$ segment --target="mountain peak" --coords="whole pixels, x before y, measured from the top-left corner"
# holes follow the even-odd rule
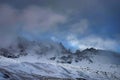
[[[82,51],[88,51],[93,52],[98,50],[92,47],[90,48],[88,48]]]

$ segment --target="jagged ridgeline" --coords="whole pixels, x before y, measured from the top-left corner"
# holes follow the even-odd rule
[[[4,48],[0,48],[0,55],[8,58],[18,58],[22,56],[32,55],[36,55],[40,58],[44,58],[49,60],[54,61],[58,63],[66,63],[70,64],[76,62],[74,63],[78,63],[82,61],[87,61],[89,63],[93,63],[97,62],[104,63],[112,63],[119,64],[120,59],[120,55],[117,53],[111,51],[99,50],[98,50],[94,48],[88,48],[84,50],[80,51],[81,50],[76,50],[76,52],[71,52],[71,50],[66,49],[62,43],[55,42],[50,40],[51,41],[31,41],[23,37],[17,37],[17,38],[14,43],[9,46],[10,47]]]
[[[53,80],[120,80],[120,54],[115,52],[105,50],[101,50],[93,48],[88,48],[84,50],[77,50],[74,52],[73,52],[69,49],[65,48],[63,44],[49,40],[50,41],[32,41],[27,39],[23,37],[18,37],[10,46],[2,48],[0,48],[0,80],[50,80],[48,79]]]
[[[31,53],[30,51],[34,51],[33,54],[36,54],[43,55],[50,51],[54,52],[55,53],[56,51],[56,55],[63,53],[62,54],[66,53],[64,54],[69,53],[71,54],[71,52],[64,47],[62,43],[58,43],[51,41],[52,40],[45,42],[47,41],[31,41],[23,37],[17,37],[17,38],[13,44],[12,44],[8,47],[4,48],[0,48],[0,55],[4,56],[5,57],[12,58],[16,58],[22,56],[24,56]]]

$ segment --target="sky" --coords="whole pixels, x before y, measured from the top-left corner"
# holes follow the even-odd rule
[[[120,52],[120,0],[0,0],[0,46],[4,47],[9,45],[17,36],[23,36],[31,40],[39,40],[44,39],[48,40],[50,39],[57,42],[61,42],[68,48],[75,49],[79,49],[81,50],[92,47],[99,49],[110,50]]]

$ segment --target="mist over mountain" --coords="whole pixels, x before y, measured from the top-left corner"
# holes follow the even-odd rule
[[[0,80],[120,80],[120,0],[0,0]]]
[[[0,55],[1,55],[8,58],[18,58],[23,56],[32,55],[38,55],[39,57],[43,57],[47,59],[48,58],[52,60],[59,59],[60,59],[62,63],[82,62],[80,61],[85,60],[91,63],[95,62],[93,61],[97,62],[108,63],[106,64],[111,63],[120,64],[119,62],[120,60],[120,54],[116,52],[104,50],[101,50],[93,48],[88,48],[84,50],[77,50],[74,52],[73,52],[69,49],[65,48],[63,44],[60,42],[55,42],[51,40],[45,41],[31,41],[26,38],[22,37],[17,37],[17,38],[13,44],[9,45],[9,47],[3,48],[0,49]],[[59,60],[55,60],[58,61],[59,63]]]
[[[12,80],[10,79],[19,80],[24,80],[22,79],[28,80],[26,79],[35,80],[43,80],[52,78],[57,80],[60,79],[77,80],[75,79],[82,80],[110,80],[108,79],[118,80],[120,79],[119,74],[120,76],[120,70],[119,72],[120,66],[120,54],[112,51],[102,50],[97,49],[93,48],[88,48],[84,50],[76,50],[76,52],[72,52],[70,49],[66,49],[62,43],[55,42],[51,40],[47,41],[32,41],[27,39],[23,37],[18,37],[13,44],[12,43],[9,47],[3,48],[0,49],[0,62],[1,60],[0,69],[0,79],[6,80],[7,79]],[[87,73],[89,72],[90,74]]]

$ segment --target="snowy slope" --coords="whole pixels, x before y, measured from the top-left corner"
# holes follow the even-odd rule
[[[24,79],[20,79],[24,76],[24,77],[28,77],[28,78],[32,77],[35,78],[31,75],[35,75],[40,77],[41,76],[53,77],[62,78],[69,78],[73,79],[78,78],[83,78],[87,80],[119,80],[120,78],[120,70],[119,72],[120,66],[118,65],[97,65],[97,64],[93,66],[95,66],[98,68],[93,67],[89,65],[90,66],[81,66],[81,65],[77,66],[69,64],[53,63],[49,63],[43,62],[45,63],[39,62],[34,62],[28,61],[30,62],[25,62],[19,61],[15,59],[10,59],[3,57],[1,57],[0,62],[1,62],[0,67],[1,74],[1,78],[4,78],[5,74],[9,76],[9,78],[15,78],[15,80],[22,80]],[[85,64],[81,64],[83,65]],[[37,80],[36,78],[35,80]],[[14,77],[15,76],[17,77]]]
[[[91,63],[98,64],[96,63],[103,64],[116,64],[120,65],[120,61],[119,63],[120,59],[120,54],[118,53],[117,53],[110,51],[101,50],[97,50],[93,48],[89,48],[91,49],[86,49],[80,52],[76,52],[76,56],[75,56],[78,60],[79,61],[85,61],[85,60],[89,62],[87,63]]]
[[[93,49],[95,48],[86,49],[82,51],[77,50],[75,53],[73,53],[66,49],[61,43],[57,43],[52,41],[29,41],[25,39],[21,38],[19,38],[16,42],[9,47],[0,49],[0,80],[46,80],[43,78],[57,78],[55,79],[64,78],[71,79],[75,80],[77,78],[81,78],[84,80],[120,80],[120,55],[116,53],[111,51],[99,50]]]

